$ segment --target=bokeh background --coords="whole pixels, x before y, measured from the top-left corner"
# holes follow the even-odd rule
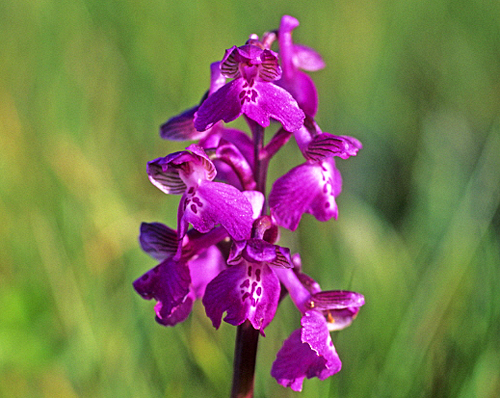
[[[319,122],[325,132],[354,135],[365,145],[357,157],[337,162],[345,178],[338,220],[321,223],[306,215],[296,233],[283,233],[282,243],[301,253],[305,269],[327,289],[351,289],[365,294],[367,304],[351,327],[332,336],[343,363],[343,371],[326,381],[306,380],[301,395],[280,387],[268,374],[280,344],[299,324],[299,314],[286,299],[260,343],[255,397],[500,397],[500,55],[500,2],[491,0],[412,0],[262,1],[84,0],[62,1],[48,0],[0,2],[0,397],[222,397],[229,396],[235,328],[224,323],[219,331],[214,331],[199,302],[187,322],[174,328],[163,328],[153,321],[153,303],[140,299],[130,283],[156,263],[139,249],[137,238],[140,221],[162,221],[174,227],[178,197],[167,197],[149,183],[145,170],[145,162],[185,146],[160,140],[157,127],[170,117],[197,103],[208,86],[209,64],[220,59],[228,46],[243,44],[248,35],[277,28],[282,14],[294,15],[302,24],[293,34],[296,41],[316,48],[324,57],[327,68],[313,74],[320,96]],[[278,176],[302,161],[293,141],[272,165],[272,176]]]

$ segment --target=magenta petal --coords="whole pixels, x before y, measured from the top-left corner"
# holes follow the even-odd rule
[[[222,76],[229,78],[237,78],[241,76],[238,65],[239,65],[239,60],[235,58],[237,58],[238,48],[235,46],[225,50],[224,56],[219,66]]]
[[[357,140],[351,137],[345,136],[338,136],[327,133],[321,133],[313,138],[306,148],[303,152],[306,159],[316,161],[320,161],[328,157],[337,156],[346,159],[351,156],[355,156],[361,147],[361,143]]]
[[[266,49],[262,53],[260,57],[262,62],[259,69],[259,78],[267,82],[271,82],[280,79],[282,74],[281,68],[279,65],[277,54],[270,50]]]
[[[361,306],[363,306],[365,302],[364,296],[358,293],[350,291],[341,291],[322,291],[314,293],[309,300],[309,307],[321,312],[326,318],[329,331],[334,331],[344,329],[350,325],[357,315]]]
[[[293,49],[292,32],[299,24],[298,20],[292,16],[284,15],[281,20],[280,27],[278,32],[278,36],[280,51],[281,60],[283,64],[284,74],[287,78],[292,78],[293,74],[296,69],[293,63]]]
[[[295,66],[303,70],[310,71],[316,71],[324,68],[325,64],[321,56],[314,50],[304,45],[294,44],[293,47],[293,52],[294,56],[293,61]]]
[[[244,262],[234,265],[221,272],[217,277],[208,284],[203,298],[203,302],[207,314],[216,329],[220,326],[223,313],[227,311],[225,321],[235,326],[239,325],[248,319],[254,328],[262,332],[272,320],[275,314],[280,293],[279,279],[267,265]]]
[[[234,241],[231,247],[227,262],[230,265],[238,264],[243,258],[249,262],[262,263],[267,263],[267,265],[283,268],[292,268],[293,266],[290,255],[290,249],[274,245],[261,239],[252,238],[245,241]]]
[[[261,192],[257,191],[244,191],[242,192],[249,201],[252,207],[253,214],[252,218],[256,219],[261,215],[265,200],[264,196]]]
[[[192,224],[195,229],[203,233],[209,232],[215,225],[220,224],[226,229],[233,239],[238,240],[243,240],[249,238],[253,221],[252,214],[253,214],[252,207],[245,195],[233,186],[227,184],[215,182],[202,182],[194,194],[186,199],[183,205],[185,207],[182,219]]]
[[[302,391],[302,384],[306,376],[307,366],[306,360],[309,359],[309,363],[318,360],[309,345],[301,342],[301,330],[299,329],[293,332],[288,339],[285,340],[282,347],[277,354],[277,357],[272,366],[271,372],[271,376],[275,378],[279,384],[285,387],[289,387],[294,391]],[[324,362],[321,358],[319,361]]]
[[[180,200],[177,212],[177,226],[179,242],[178,250],[178,254],[180,255],[180,251],[182,247],[182,241],[185,235],[187,234],[189,226],[189,222],[185,219],[184,214],[184,210],[186,206],[186,195],[183,195]]]
[[[314,309],[321,311],[326,310],[342,310],[348,308],[358,308],[364,305],[365,301],[364,296],[361,294],[356,292],[343,290],[337,290],[333,291],[321,291],[316,293],[311,296],[311,301],[314,305]]]
[[[246,159],[253,168],[254,159],[253,146],[253,141],[247,134],[242,131],[234,129],[225,128],[221,128],[218,132],[226,141],[230,142],[235,145]]]
[[[326,321],[322,314],[316,311],[307,311],[301,319],[302,330],[301,335],[301,340],[309,345],[314,352],[320,357],[325,359],[324,367],[317,363],[313,366],[310,366],[307,373],[307,378],[316,377],[322,380],[340,371],[341,367],[341,363],[330,336]]]
[[[360,141],[353,137],[349,136],[341,136],[345,141],[347,144],[347,157],[350,156],[355,156],[357,153],[362,147],[362,145]]]
[[[210,66],[210,74],[211,80],[209,93],[211,94],[216,91],[220,88],[226,83],[226,79],[221,73],[220,67],[221,61],[216,61],[218,62],[213,62]]]
[[[196,299],[203,297],[206,287],[220,272],[226,268],[226,264],[222,255],[218,248],[215,246],[210,246],[207,250],[201,253],[200,255],[189,261],[189,267],[192,281],[191,285],[193,294]]]
[[[309,213],[313,215],[320,221],[327,221],[333,217],[337,218],[338,212],[335,197],[340,193],[341,185],[341,178],[339,173],[334,164],[332,158],[320,163],[305,163],[294,168],[286,174],[275,181],[270,193],[269,202],[272,213],[279,225],[292,230],[296,229],[303,213]]]
[[[167,326],[174,326],[178,323],[183,322],[189,315],[192,309],[193,303],[193,299],[188,296],[181,304],[173,309],[170,315],[162,318],[162,303],[158,302],[155,307],[155,311],[157,315],[155,320],[160,324]]]
[[[203,131],[211,127],[220,120],[223,120],[227,123],[236,119],[241,115],[242,109],[238,96],[240,93],[245,80],[241,79],[236,79],[226,84],[208,97],[201,105],[196,113],[194,119],[194,125],[197,130]]]
[[[333,156],[339,156],[345,158],[349,156],[346,154],[346,150],[347,144],[341,138],[327,133],[316,135],[309,144],[304,152],[304,155],[307,160],[320,161]]]
[[[189,287],[191,280],[188,266],[184,262],[176,261],[170,258],[161,263],[138,279],[133,284],[135,290],[145,299],[149,300],[154,299],[160,303],[159,310],[156,315],[162,319],[170,316],[173,310],[183,302],[189,292]]]
[[[360,307],[354,307],[338,310],[332,310],[328,311],[327,320],[328,331],[336,331],[344,329],[349,326],[350,326],[353,321],[356,317],[359,311]]]
[[[216,159],[224,163],[218,165],[217,170],[217,176],[219,180],[231,180],[236,178],[237,183],[232,185],[241,186],[247,189],[254,189],[256,185],[253,174],[253,170],[244,155],[240,152],[239,148],[230,142],[224,140],[220,140],[215,153]]]
[[[246,240],[242,240],[240,241],[233,241],[230,250],[228,257],[227,262],[230,265],[234,265],[238,264],[242,261],[242,257],[246,248],[247,241]]]
[[[270,118],[275,119],[282,123],[285,130],[292,132],[298,129],[302,126],[305,115],[298,105],[295,99],[284,89],[272,83],[259,82],[255,82],[254,89],[257,94],[256,99],[245,101],[242,106],[242,112],[265,128],[270,125]]]
[[[329,363],[333,360],[332,365],[337,361],[333,358],[338,357],[330,337],[325,318],[320,312],[313,310],[305,312],[301,320],[302,330],[301,337],[302,341],[308,343],[313,351],[315,351],[317,355],[327,358]],[[336,371],[340,371],[340,365],[339,367]]]
[[[208,156],[205,151],[200,145],[196,144],[192,144],[185,148],[193,153],[186,152],[186,162],[189,162],[191,171],[192,172],[184,174],[188,176],[193,173],[195,176],[194,180],[197,181],[200,177],[200,171],[205,179],[210,181],[214,179],[217,173],[217,171],[214,165]]]
[[[261,239],[248,239],[244,256],[248,261],[265,262],[269,265],[284,268],[292,268],[293,266],[290,255],[290,249],[274,245]]]
[[[302,328],[293,332],[285,342],[280,350],[272,367],[271,374],[276,379],[278,383],[295,391],[301,391],[303,380],[306,378],[318,377],[321,381],[341,370],[341,362],[332,343],[328,330],[326,326],[326,322],[322,315],[313,311],[309,311],[303,317],[301,322]]]
[[[147,223],[143,222],[140,227],[140,234],[139,239],[142,249],[151,256],[157,260],[162,261],[172,256],[177,252],[178,244],[177,232],[163,224],[155,222],[153,223]]]
[[[273,261],[276,257],[276,251],[278,247],[272,244],[261,239],[249,239],[246,246],[245,250],[243,254],[246,260],[253,262],[269,262]]]
[[[318,106],[318,97],[315,85],[312,79],[305,73],[298,70],[295,70],[292,78],[289,79],[284,77],[276,83],[289,92],[297,102],[306,115],[313,117],[316,115]]]

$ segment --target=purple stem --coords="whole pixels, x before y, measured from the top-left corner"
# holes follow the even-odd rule
[[[259,333],[251,324],[247,319],[243,324],[238,326],[237,329],[233,370],[233,383],[232,387],[231,398],[253,398],[255,367],[258,343]]]
[[[286,144],[290,138],[292,134],[284,129],[285,128],[280,128],[265,147],[264,150],[266,158],[270,159],[280,150],[282,146]]]
[[[231,398],[253,398],[255,366],[258,345],[259,331],[254,328],[248,320],[237,327],[233,371],[233,383],[232,387]],[[252,120],[248,118],[246,118],[252,132],[254,140],[254,177],[256,185],[256,190],[260,191],[265,197],[268,162],[267,158],[262,159],[262,155],[264,139],[264,128]],[[265,205],[262,213],[265,214]]]
[[[254,141],[254,179],[256,183],[256,190],[262,193],[265,198],[266,192],[266,185],[268,162],[267,158],[263,156],[264,142],[264,128],[254,121],[248,118],[247,117],[247,122],[251,129]],[[265,214],[265,210],[263,210],[263,214]]]
[[[244,190],[253,190],[256,188],[256,184],[254,180],[253,171],[248,163],[240,152],[233,145],[229,144],[230,145],[219,145],[216,152],[217,158],[224,162],[232,168],[239,179],[241,183]]]

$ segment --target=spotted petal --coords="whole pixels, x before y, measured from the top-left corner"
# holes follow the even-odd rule
[[[280,292],[279,280],[272,270],[266,264],[257,264],[244,261],[237,265],[234,265],[221,272],[207,287],[203,298],[203,302],[207,315],[211,320],[215,328],[219,328],[223,314],[227,312],[224,320],[235,326],[239,325],[248,319],[255,329],[259,330],[264,335],[263,329],[272,321],[276,311]]]
[[[249,238],[253,221],[253,211],[250,203],[244,194],[234,187],[228,184],[206,181],[201,183],[197,190],[187,194],[181,204],[184,209],[181,217],[183,221],[192,224],[194,228],[200,232],[205,233],[213,229],[217,224],[221,224],[233,239],[238,240],[243,240]]]
[[[244,114],[264,127],[270,126],[270,118],[275,119],[282,123],[284,129],[288,131],[292,132],[298,129],[302,126],[304,118],[304,113],[299,107],[297,102],[289,92],[273,83],[255,82],[254,87],[257,96],[251,96],[242,104],[242,110]]]
[[[205,130],[221,119],[227,123],[236,119],[243,113],[264,127],[269,126],[271,118],[278,120],[287,131],[295,131],[303,125],[304,114],[291,94],[285,90],[271,83],[256,81],[250,86],[245,79],[239,78],[230,82],[208,97],[195,114],[194,124],[196,129]]]

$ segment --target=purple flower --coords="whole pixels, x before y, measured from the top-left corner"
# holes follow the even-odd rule
[[[133,284],[135,289],[143,298],[149,300],[154,299],[158,302],[155,306],[156,319],[158,323],[167,326],[172,326],[185,320],[191,311],[193,302],[203,296],[207,284],[225,268],[225,264],[221,254],[214,244],[228,236],[222,228],[215,229],[211,233],[203,235],[192,229],[185,239],[180,258],[174,257],[177,251],[177,232],[160,223],[142,223],[139,240],[143,249],[149,254],[162,262],[139,278]]]
[[[278,57],[273,51],[254,44],[247,44],[240,47],[234,46],[226,51],[225,55],[220,65],[222,76],[234,79],[209,96],[201,105],[195,114],[194,125],[196,129],[202,131],[211,127],[220,120],[224,120],[226,123],[234,120],[243,114],[266,128],[270,123],[270,118],[278,120],[287,131],[294,131],[301,127],[305,115],[289,92],[271,83],[281,77],[281,69],[278,64]]]
[[[298,276],[293,270],[277,270],[280,281],[284,284],[295,304],[302,313],[301,328],[295,331],[284,342],[272,367],[271,375],[276,378],[278,383],[295,391],[301,391],[303,380],[307,378],[318,377],[321,381],[341,370],[341,362],[331,339],[329,332],[333,330],[339,330],[348,326],[358,313],[359,309],[364,303],[364,297],[358,293],[346,291],[317,291],[319,285],[309,282],[307,287],[301,283],[300,272]]]
[[[273,319],[280,301],[288,293],[302,315],[300,325],[284,342],[273,364],[271,373],[281,385],[300,392],[305,378],[317,377],[322,380],[338,372],[342,365],[329,333],[349,326],[364,303],[364,296],[348,291],[322,291],[318,283],[303,273],[298,254],[291,258],[289,249],[276,245],[280,233],[278,225],[293,230],[297,228],[304,213],[310,213],[318,220],[325,221],[338,216],[336,198],[342,190],[342,180],[333,157],[347,158],[357,154],[362,144],[352,137],[334,135],[322,131],[314,120],[318,107],[317,90],[312,80],[304,71],[314,71],[324,67],[323,60],[313,49],[292,43],[292,32],[300,24],[292,16],[283,16],[279,29],[268,33],[261,38],[252,34],[244,46],[227,48],[222,61],[211,64],[210,87],[198,105],[168,120],[160,129],[160,137],[171,140],[199,140],[185,149],[148,162],[147,171],[151,183],[166,194],[180,195],[177,217],[177,231],[159,223],[142,223],[139,238],[142,249],[158,261],[158,265],[133,282],[133,287],[146,300],[155,300],[156,321],[163,325],[172,326],[187,319],[196,300],[200,298],[214,327],[219,328],[223,320],[235,326],[253,327],[251,343],[246,333],[238,333],[237,348],[235,363],[234,390],[247,389],[250,360],[246,360],[239,354],[254,352],[257,334],[262,334]],[[293,135],[305,159],[304,163],[294,167],[273,183],[266,206],[266,178],[270,161]],[[243,115],[252,135],[225,126],[231,122]],[[281,123],[270,140],[264,130],[272,120]],[[270,47],[278,39],[280,58]]]
[[[320,55],[313,50],[305,46],[294,44],[292,40],[292,32],[299,24],[298,20],[290,16],[286,15],[282,17],[278,35],[281,62],[283,69],[283,74],[281,79],[276,83],[291,93],[307,116],[313,117],[316,114],[318,105],[318,98],[316,88],[311,78],[299,69],[314,71],[324,68],[324,63]]]
[[[342,186],[342,179],[340,173],[336,167],[333,157],[337,156],[345,159],[351,156],[355,156],[361,147],[361,143],[353,137],[343,136],[337,136],[327,133],[323,133],[312,118],[306,117],[304,125],[294,133],[298,145],[307,161],[301,165],[297,166],[275,181],[270,193],[269,200],[271,211],[278,224],[291,230],[295,230],[299,224],[302,214],[309,213],[313,215],[320,221],[325,221],[338,217],[338,210],[335,198],[340,194]]]
[[[241,324],[248,319],[254,328],[260,331],[264,335],[263,329],[272,321],[276,311],[280,294],[280,286],[279,281],[273,269],[293,267],[291,261],[288,249],[275,245],[258,238],[254,238],[239,242],[234,242],[227,262],[229,266],[208,284],[203,300],[207,315],[217,329],[220,325],[223,313],[227,311],[224,321],[236,326]]]
[[[243,240],[250,236],[253,219],[252,206],[244,194],[231,185],[212,181],[216,175],[216,168],[200,146],[192,144],[187,149],[192,152],[184,151],[173,153],[163,158],[159,158],[149,162],[147,169],[150,181],[161,190],[168,194],[182,194],[178,214],[179,238],[183,238],[187,231],[188,224],[192,224],[197,231],[205,233],[213,229],[219,223],[226,229],[230,236],[236,240]]]
[[[327,328],[325,319],[320,313],[313,311],[305,313],[301,320],[301,329],[296,330],[284,342],[271,369],[271,375],[276,379],[278,383],[295,391],[301,391],[303,380],[306,378],[318,377],[321,381],[340,371],[341,367],[341,362],[336,351]]]

